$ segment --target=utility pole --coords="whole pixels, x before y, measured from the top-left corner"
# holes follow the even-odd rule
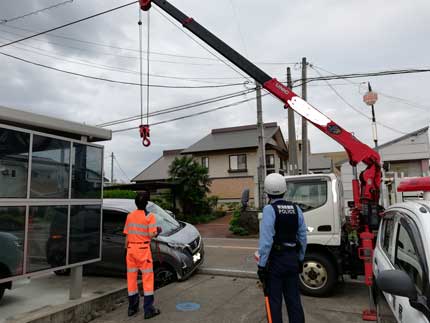
[[[297,147],[295,127],[295,118],[294,114],[295,114],[293,109],[289,108],[288,111],[288,138],[289,168],[288,173],[291,175],[298,175],[298,164]],[[291,90],[293,86],[291,75],[291,71],[290,67],[287,67],[287,85]]]
[[[114,154],[112,151],[111,158],[111,185],[115,184],[114,183]]]
[[[256,92],[257,98],[257,123],[258,145],[257,159],[258,163],[257,169],[258,183],[257,185],[258,189],[258,199],[257,208],[262,208],[264,204],[264,180],[266,173],[265,143],[264,136],[264,129],[262,108],[261,85],[257,84],[257,88]]]
[[[307,121],[306,119],[302,117],[302,174],[308,174],[308,140]],[[302,57],[302,98],[303,100],[307,100],[307,64],[306,57]]]
[[[378,98],[377,93],[372,91],[372,89],[369,81],[368,84],[368,91],[364,96],[363,100],[367,105],[371,106],[372,116],[372,130],[373,140],[375,144],[375,148],[377,149],[378,148],[378,144],[377,129],[375,113],[374,106]]]

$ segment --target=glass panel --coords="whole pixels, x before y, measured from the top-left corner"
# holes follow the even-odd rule
[[[235,155],[231,155],[233,156],[229,156],[230,160],[230,169],[233,170],[237,170],[238,168],[238,163],[237,156]]]
[[[422,293],[424,285],[423,276],[423,271],[421,267],[419,258],[418,253],[413,244],[412,238],[408,233],[403,226],[400,225],[399,228],[398,238],[397,242],[395,263],[398,267],[400,269],[406,272],[410,277],[419,291]]]
[[[41,136],[34,135],[33,138],[32,163],[31,178],[31,191],[30,196],[33,198],[68,198],[69,186],[70,149],[70,142]]]
[[[392,260],[391,255],[392,257],[392,245],[391,240],[392,242],[392,236],[394,228],[394,223],[393,219],[386,219],[384,224],[383,235],[383,248],[391,260]]]
[[[28,158],[29,154],[29,148],[30,136],[29,134],[8,129],[0,128],[0,198],[23,198],[27,197]]]
[[[28,238],[27,272],[33,272],[51,268],[52,267],[58,267],[66,265],[67,228],[67,224],[68,206],[39,206],[37,207],[30,207],[29,217]]]
[[[236,156],[238,157],[238,169],[241,170],[245,170],[247,168],[246,159],[246,155],[240,155]]]
[[[92,205],[88,206],[71,206],[70,234],[69,259],[69,264],[71,264],[99,258],[100,246],[100,223],[101,205]]]
[[[103,234],[116,235],[124,236],[123,233],[125,222],[126,222],[127,214],[122,212],[108,210],[104,210],[103,213]]]
[[[275,168],[275,158],[273,154],[269,154],[271,155],[266,155],[266,167],[269,168]]]
[[[23,259],[24,245],[25,223],[25,207],[0,207],[0,266],[7,270],[0,271],[0,279],[23,274]]]
[[[147,207],[147,211],[154,214],[156,218],[156,224],[161,227],[163,231],[161,235],[167,235],[179,229],[180,228],[180,224],[163,209],[157,205],[151,202],[149,202]]]
[[[287,188],[286,199],[290,201],[294,202],[305,212],[310,210],[315,209],[325,204],[327,200],[327,183],[324,181],[313,182],[307,181],[298,181],[296,182],[287,182]]]
[[[210,167],[209,166],[209,164],[208,157],[202,157],[202,166],[206,168]]]
[[[72,177],[72,198],[94,198],[101,199],[102,174],[102,166],[103,152],[101,148],[79,144],[74,144],[72,155],[73,168]]]

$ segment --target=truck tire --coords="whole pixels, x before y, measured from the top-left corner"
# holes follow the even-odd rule
[[[322,253],[310,253],[305,256],[303,267],[303,271],[300,275],[300,287],[303,294],[316,297],[328,296],[335,288],[337,281],[337,271],[335,266],[328,256]]]

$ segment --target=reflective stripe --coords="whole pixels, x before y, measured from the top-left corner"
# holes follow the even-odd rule
[[[149,269],[140,269],[141,273],[152,273],[153,271],[153,269],[151,268]]]
[[[145,229],[154,228],[156,227],[156,224],[149,224],[149,225],[134,223],[130,223],[126,226],[129,227],[141,228]]]
[[[128,268],[127,271],[129,273],[138,272],[139,269],[137,268]]]
[[[139,291],[129,291],[128,294],[128,296],[133,296],[139,293],[137,292]]]
[[[152,291],[144,291],[144,296],[149,296],[154,295],[154,292]]]
[[[130,234],[134,234],[144,236],[150,236],[150,233],[146,232],[138,231],[134,230],[130,230],[128,233]]]

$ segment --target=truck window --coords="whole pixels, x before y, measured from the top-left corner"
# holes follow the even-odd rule
[[[424,289],[423,271],[421,266],[420,261],[417,250],[415,248],[413,242],[413,237],[411,237],[405,228],[400,224],[399,227],[397,240],[396,245],[396,251],[395,264],[397,268],[406,272],[410,277],[414,283],[417,289],[422,293]]]
[[[327,201],[327,182],[318,180],[319,181],[305,181],[287,182],[287,188],[286,199],[295,203],[305,212],[315,209],[324,205]]]
[[[382,247],[388,256],[390,260],[392,260],[392,256],[393,250],[391,242],[394,229],[394,221],[391,217],[391,219],[386,219],[384,220],[383,229]]]

